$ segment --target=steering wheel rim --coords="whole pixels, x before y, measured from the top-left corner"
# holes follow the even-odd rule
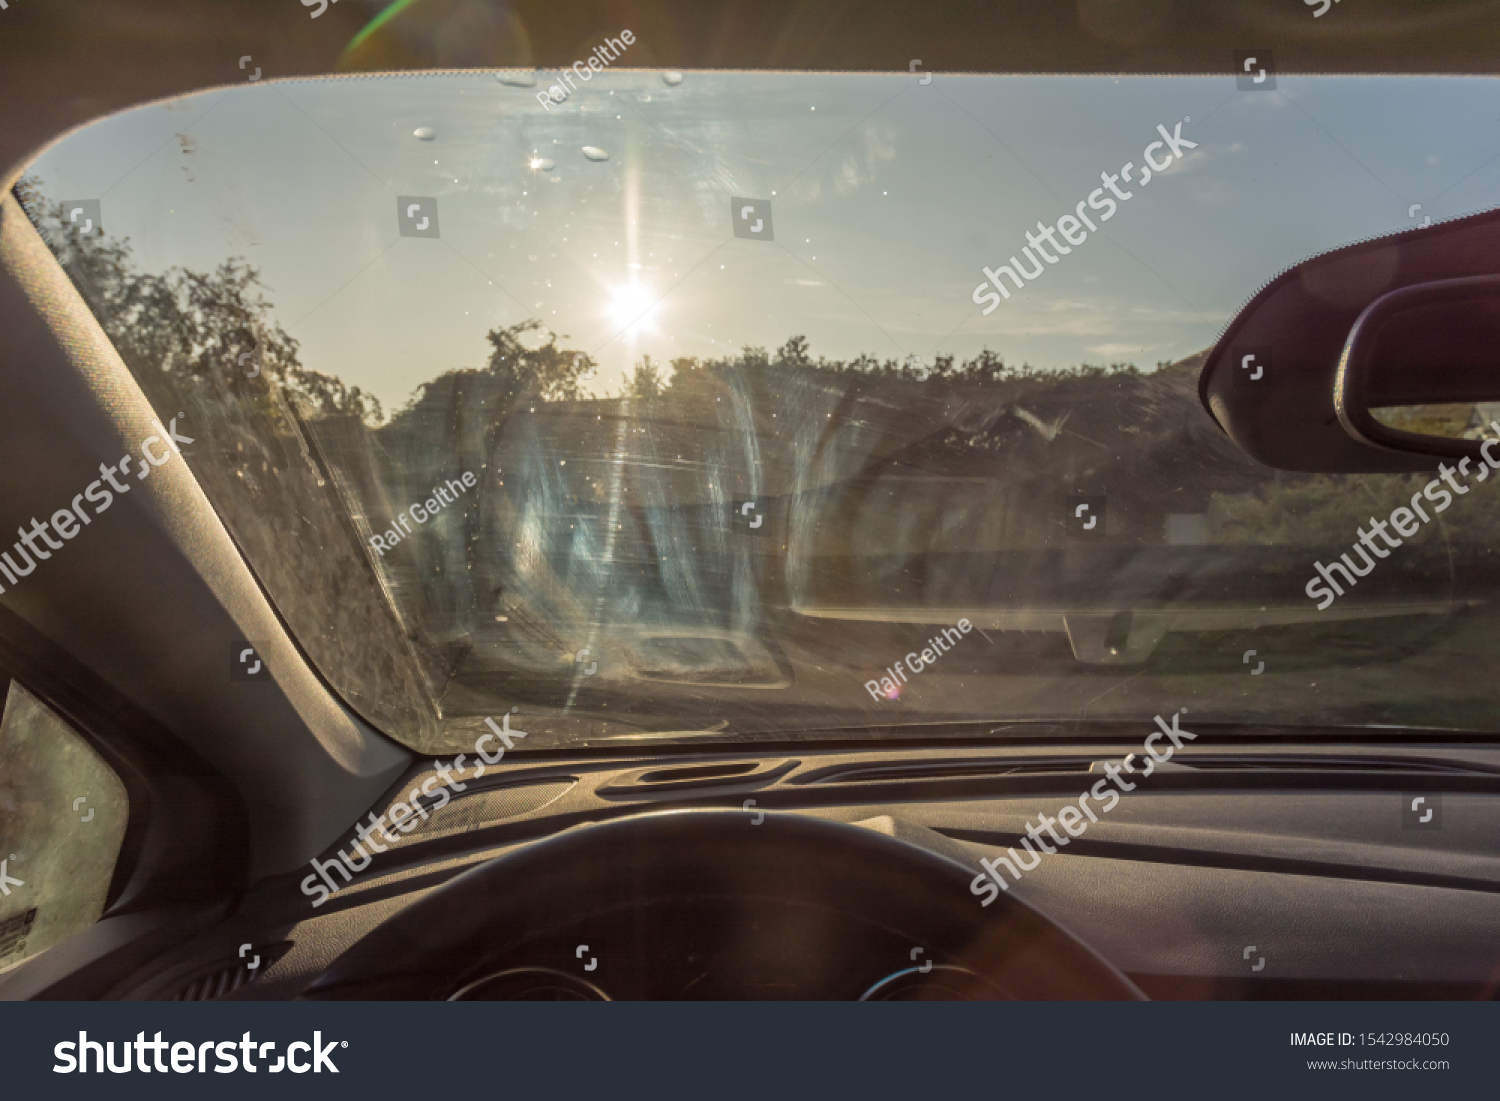
[[[632,815],[568,830],[477,865],[386,920],[340,956],[301,996],[313,1000],[408,996],[392,991],[428,989],[433,997],[433,974],[474,974],[476,953],[499,960],[560,920],[617,910],[623,897],[638,906],[691,897],[718,896],[823,906],[832,898],[841,914],[887,928],[976,975],[975,996],[994,983],[1019,1000],[1144,1000],[1145,996],[1126,976],[1069,931],[1014,894],[1004,893],[988,908],[969,890],[975,871],[949,858],[872,830],[822,818],[769,813],[758,824],[742,811],[690,809]]]

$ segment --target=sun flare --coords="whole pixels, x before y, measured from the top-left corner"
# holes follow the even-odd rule
[[[611,291],[608,310],[611,320],[619,326],[635,328],[650,321],[653,313],[656,296],[650,288],[640,284],[630,284]]]

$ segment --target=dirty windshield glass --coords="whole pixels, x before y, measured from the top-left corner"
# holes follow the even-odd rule
[[[1238,308],[1274,275],[1321,251],[1497,206],[1500,170],[1468,137],[1493,125],[1492,81],[1476,78],[1165,78],[669,73],[629,70],[619,63],[560,73],[488,72],[257,83],[143,107],[69,135],[38,158],[19,194],[161,416],[181,416],[191,468],[310,659],[350,705],[386,733],[424,751],[467,748],[485,717],[509,714],[534,747],[625,739],[872,736],[883,731],[1143,718],[1189,705],[1198,722],[1494,728],[1497,691],[1473,658],[1492,651],[1500,488],[1477,485],[1397,550],[1349,554],[1359,528],[1421,492],[1429,476],[1289,475],[1238,452],[1198,403],[1197,367]],[[1359,577],[1335,598],[1326,587],[1343,555]]]

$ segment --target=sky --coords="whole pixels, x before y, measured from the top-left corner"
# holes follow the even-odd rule
[[[1208,348],[1246,300],[1281,271],[1326,249],[1500,206],[1500,87],[1492,77],[1276,77],[1274,89],[1239,90],[1233,77],[1134,77],[906,75],[690,72],[671,85],[660,71],[628,70],[629,52],[550,109],[536,99],[556,77],[481,72],[248,82],[122,113],[62,137],[30,167],[53,200],[99,199],[105,233],[128,240],[141,270],[210,269],[235,256],[259,268],[278,322],[301,343],[302,364],[374,393],[390,412],[442,371],[484,365],[487,331],[535,317],[600,364],[590,391],[614,394],[639,358],[720,357],[805,334],[814,358],[973,356],[984,348],[1040,368],[1127,360],[1145,368]],[[985,267],[1008,263],[1040,221],[1053,224],[1130,161],[1138,184],[1145,148],[1178,125],[1193,147],[1142,187],[1087,239],[985,317],[971,297]],[[439,237],[401,236],[398,196],[436,199]],[[770,201],[774,240],[735,237],[735,199]]]

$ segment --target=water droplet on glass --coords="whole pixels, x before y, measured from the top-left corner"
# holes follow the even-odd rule
[[[437,135],[436,129],[430,127],[424,126],[418,128],[413,131],[413,136],[423,141],[431,141],[435,139]]]
[[[535,87],[537,82],[535,72],[531,71],[503,71],[496,74],[496,80],[505,85],[530,88]]]
[[[600,162],[608,160],[609,154],[605,151],[597,147],[590,146],[586,146],[581,149],[585,157],[592,161]]]
[[[665,84],[669,86],[675,86],[679,85],[683,82],[684,78],[682,73],[677,71],[667,71],[662,74],[662,78]]]

